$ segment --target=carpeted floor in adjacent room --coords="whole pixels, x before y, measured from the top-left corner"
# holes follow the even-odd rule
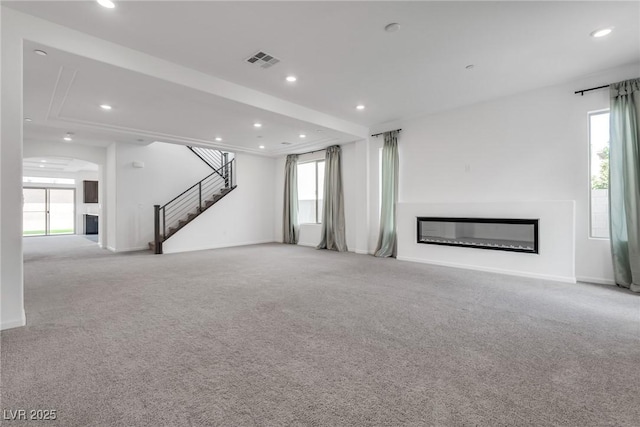
[[[255,425],[372,426],[430,425],[457,426],[640,426],[640,296],[613,287],[584,284],[567,284],[438,267],[288,245],[272,244],[158,256],[145,252],[113,255],[80,236],[25,238],[25,300],[28,326],[1,332],[1,409],[56,409],[57,421],[33,424],[68,426],[251,426]],[[5,420],[6,426],[26,424]]]

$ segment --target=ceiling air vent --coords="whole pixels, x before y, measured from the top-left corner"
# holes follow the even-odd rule
[[[281,142],[282,145],[291,145],[291,143],[289,142]]]
[[[258,51],[257,53],[246,59],[247,62],[261,67],[261,68],[267,69],[281,61],[272,55],[266,53],[262,51]]]

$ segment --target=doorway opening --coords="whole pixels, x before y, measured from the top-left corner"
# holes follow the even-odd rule
[[[25,187],[23,190],[23,236],[61,235],[68,234],[75,234],[75,189],[49,188],[29,188]]]
[[[23,237],[40,236],[80,235],[93,243],[99,244],[99,216],[101,212],[99,181],[99,165],[80,159],[46,156],[48,157],[28,157],[23,159]]]

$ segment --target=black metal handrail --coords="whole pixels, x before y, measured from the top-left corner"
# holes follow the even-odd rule
[[[172,199],[162,206],[154,205],[154,241],[156,254],[162,254],[162,243],[181,228],[219,200],[235,187],[235,158],[223,164],[213,172]]]
[[[228,162],[217,170],[208,175],[200,181],[189,188],[161,207],[161,209],[164,208],[183,195],[193,188],[198,186],[202,181],[204,181],[212,176],[217,174],[222,176],[221,170],[225,168],[224,167],[228,165],[234,161],[236,159],[232,159],[232,160]]]
[[[228,153],[217,150],[192,146],[187,146],[187,148],[195,154],[199,158],[210,167],[215,171],[221,166],[228,161]]]

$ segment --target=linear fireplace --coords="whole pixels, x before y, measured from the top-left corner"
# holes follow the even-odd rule
[[[462,218],[440,217],[417,217],[417,243],[452,246],[459,246],[484,249],[531,253],[538,254],[538,219],[510,219],[488,218]]]

